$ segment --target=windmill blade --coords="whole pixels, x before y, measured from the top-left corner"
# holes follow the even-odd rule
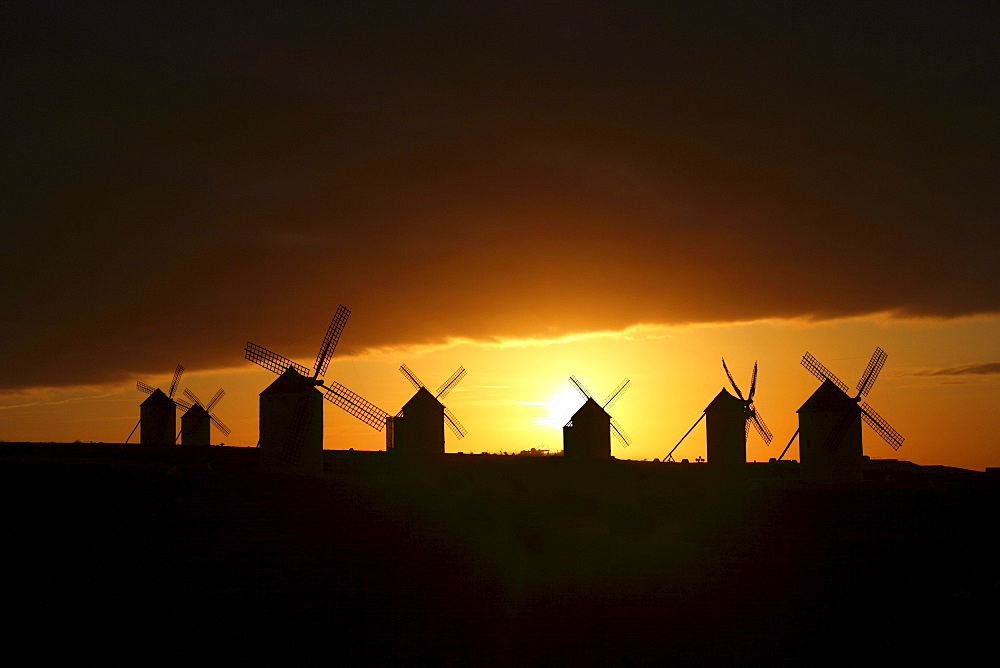
[[[630,379],[625,378],[619,385],[605,400],[603,407],[606,410],[612,406],[620,397],[629,386],[630,388]]]
[[[336,346],[350,316],[351,312],[343,305],[339,305],[338,309],[332,319],[319,350],[314,367],[315,373],[315,378],[320,378],[325,374],[328,368]]]
[[[294,369],[300,374],[305,377],[311,377],[312,372],[307,368],[254,343],[248,341],[245,351],[245,358],[250,361],[270,371],[279,375],[283,373],[290,367]]]
[[[862,413],[862,417],[869,426],[891,446],[894,450],[898,450],[902,446],[905,438],[897,431],[868,404],[861,401],[860,406]]]
[[[877,347],[864,373],[858,383],[856,387],[859,393],[858,396],[867,396],[870,390],[878,376],[887,358],[887,354],[879,347]]]
[[[758,371],[758,365],[756,361],[753,368],[749,392],[747,397],[747,401],[752,402],[755,394],[757,377]]]
[[[752,414],[748,421],[752,423],[761,437],[768,446],[773,439],[773,435],[767,427],[756,408],[752,407]]]
[[[575,376],[570,376],[569,380],[574,386],[583,396],[586,400],[592,398],[592,395],[586,390]]]
[[[850,394],[848,387],[835,375],[823,365],[810,353],[806,352],[801,361],[801,364],[821,381],[828,380],[832,382],[846,394]]]
[[[156,391],[156,388],[149,385],[141,381],[137,381],[137,389],[148,394],[151,394]]]
[[[281,461],[292,466],[297,465],[300,460],[305,441],[305,437],[309,420],[310,404],[309,398],[303,396],[298,398],[295,412],[289,424],[288,428],[278,449],[278,456]]]
[[[703,412],[692,426],[682,437],[669,453],[665,459],[665,461],[674,461],[672,456],[674,452],[701,421],[701,420],[705,419],[706,414]]]
[[[787,452],[791,445],[799,434],[799,430],[798,427],[785,447],[781,454],[777,459],[777,461],[781,461]]]
[[[620,424],[613,418],[611,418],[610,423],[612,431],[621,443],[626,447],[630,446],[631,440],[629,437],[624,431]]]
[[[211,411],[212,408],[217,405],[220,400],[226,395],[226,391],[223,389],[221,387],[205,407],[206,411]]]
[[[463,438],[468,432],[449,409],[445,406],[444,413],[445,423],[448,425],[458,438]]]
[[[324,398],[380,432],[385,426],[386,419],[390,417],[388,413],[369,402],[339,383],[333,382],[328,386],[322,386]]]
[[[193,405],[187,401],[177,398],[172,399],[176,407],[180,408],[186,411],[191,409]]]
[[[467,373],[463,365],[451,375],[437,390],[436,397],[439,401],[448,395],[450,392]]]
[[[177,388],[180,379],[183,374],[184,370],[184,365],[178,364],[175,370],[175,372],[167,397],[173,398],[174,393]]]
[[[209,415],[210,419],[223,434],[227,436],[232,432],[214,413]]]
[[[741,400],[745,400],[742,393],[738,387],[725,362],[724,358],[722,358],[722,364],[725,372],[733,388],[737,395]]]
[[[404,363],[399,369],[408,380],[414,385],[416,389],[420,389],[426,386],[412,373],[412,372]]]
[[[841,415],[830,431],[824,445],[831,452],[835,452],[839,447],[848,429],[852,423],[854,417],[853,410],[845,410]]]
[[[199,406],[207,410],[206,407],[191,390],[186,388],[184,391],[184,395],[188,397],[192,401]]]

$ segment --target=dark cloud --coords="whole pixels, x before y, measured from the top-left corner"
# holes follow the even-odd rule
[[[991,375],[1000,374],[1000,362],[995,362],[991,363],[982,363],[917,372],[912,375],[927,376],[950,376],[973,375]]]
[[[309,358],[338,302],[355,311],[343,340],[344,351],[462,337],[544,336],[654,322],[675,323],[790,317],[829,318],[887,311],[902,316],[952,317],[1000,311],[996,258],[998,90],[995,84],[997,11],[984,4],[815,9],[795,3],[758,6],[712,2],[656,11],[609,3],[461,3],[434,6],[360,3],[289,11],[269,3],[98,7],[54,2],[4,4],[3,91],[6,102],[3,298],[3,387],[109,382],[171,369],[179,361],[193,369],[239,364],[248,338],[291,356]]]

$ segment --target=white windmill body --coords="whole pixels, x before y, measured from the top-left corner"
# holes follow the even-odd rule
[[[317,476],[323,473],[322,453],[323,447],[323,396],[314,383],[290,366],[259,394],[259,432],[260,464],[265,470],[288,473],[300,473]]]
[[[745,403],[730,394],[724,387],[704,410],[706,425],[706,456],[708,464],[715,468],[722,466],[742,466],[746,461],[747,432],[745,428],[747,417]]]
[[[729,469],[742,468],[746,461],[747,436],[751,423],[765,443],[769,445],[773,437],[760,415],[754,403],[754,396],[756,391],[758,366],[755,362],[752,372],[749,393],[745,397],[730,373],[724,359],[721,363],[736,396],[723,388],[705,408],[702,414],[668,454],[664,461],[673,461],[673,453],[703,418],[706,422],[706,448],[707,462],[715,469]]]
[[[714,467],[741,467],[746,462],[747,435],[751,423],[767,445],[771,443],[772,435],[753,403],[757,384],[758,365],[754,363],[748,396],[744,397],[723,359],[722,365],[736,396],[731,395],[724,387],[704,411],[706,422],[707,462]]]
[[[194,404],[181,416],[181,444],[187,446],[206,446],[211,444],[211,425],[215,424],[218,430],[227,436],[232,432],[212,411],[226,393],[221,388],[207,404],[202,403],[195,394],[186,388],[184,393]]]
[[[171,445],[176,443],[176,411],[178,407],[188,410],[191,406],[186,401],[173,397],[185,367],[178,364],[170,387],[167,393],[142,382],[137,382],[137,389],[149,395],[140,405],[140,420],[125,441],[127,443],[137,427],[140,431],[140,445]]]
[[[807,351],[801,364],[823,382],[798,411],[799,427],[792,439],[799,436],[800,462],[800,477],[806,481],[828,483],[859,482],[863,481],[863,465],[862,420],[895,449],[902,446],[904,438],[862,399],[871,389],[888,355],[881,348],[877,348],[856,387],[857,395],[852,398],[846,385]]]
[[[247,359],[277,374],[278,378],[260,393],[259,442],[261,467],[272,472],[319,476],[323,473],[323,400],[328,400],[380,432],[386,426],[387,413],[336,382],[324,383],[322,377],[327,370],[333,353],[351,312],[341,304],[332,320],[311,370],[249,341],[245,351]]]
[[[160,389],[155,389],[140,405],[140,445],[166,445],[175,443],[176,427],[176,407],[173,401]]]
[[[455,372],[432,394],[404,363],[399,370],[417,388],[416,392],[395,416],[387,419],[386,450],[406,455],[426,455],[443,454],[445,450],[445,437],[444,427],[446,423],[458,438],[464,437],[467,432],[454,415],[442,402],[445,397],[467,373],[463,366]]]
[[[585,399],[584,403],[563,427],[563,456],[575,460],[605,460],[611,458],[611,433],[627,448],[630,443],[630,439],[619,424],[607,411],[630,385],[629,379],[625,379],[606,399],[603,404],[599,404],[573,375],[569,380]]]

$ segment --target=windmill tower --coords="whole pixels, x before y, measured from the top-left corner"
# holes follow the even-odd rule
[[[605,400],[603,404],[599,404],[574,375],[568,379],[585,399],[585,403],[576,412],[563,428],[564,444],[564,457],[595,460],[611,458],[610,434],[614,433],[617,439],[627,448],[630,444],[630,439],[619,424],[607,411],[621,396],[630,385],[630,380],[626,378],[619,385]]]
[[[137,382],[137,389],[149,395],[140,405],[140,419],[124,442],[128,443],[136,428],[140,428],[140,444],[147,445],[170,445],[176,443],[176,409],[180,407],[186,410],[192,407],[186,401],[173,397],[184,370],[183,365],[178,364],[168,392],[164,392],[140,381]]]
[[[395,416],[387,419],[386,450],[407,454],[443,454],[445,449],[444,424],[448,426],[458,438],[462,438],[468,433],[451,411],[441,402],[467,373],[464,367],[460,367],[432,394],[404,363],[400,368],[401,373],[413,384],[417,391]]]
[[[753,368],[748,396],[745,398],[722,359],[722,366],[736,395],[735,397],[723,388],[709,404],[698,419],[668,454],[664,461],[673,461],[673,453],[702,419],[706,419],[707,462],[715,468],[729,468],[738,467],[746,463],[746,444],[749,427],[752,423],[765,444],[770,444],[773,437],[753,403],[756,387],[758,368],[756,362]]]
[[[746,463],[746,443],[749,426],[753,425],[764,442],[769,445],[773,437],[753,403],[756,387],[758,367],[756,361],[753,368],[748,395],[744,397],[723,359],[722,364],[728,379],[738,398],[733,397],[724,387],[705,409],[707,445],[707,460],[710,465],[734,466]]]
[[[181,416],[181,444],[187,446],[206,446],[211,444],[210,425],[214,423],[219,431],[228,436],[232,431],[211,411],[226,394],[221,387],[208,403],[204,404],[191,390],[185,388],[184,393],[194,404]]]
[[[278,378],[260,393],[259,443],[261,466],[268,470],[319,476],[323,471],[322,459],[323,441],[323,398],[379,431],[384,428],[389,414],[335,381],[325,385],[322,376],[326,373],[333,353],[351,312],[341,304],[330,324],[319,350],[313,369],[309,369],[249,341],[244,354],[247,359],[277,374]]]
[[[868,395],[888,356],[881,348],[877,348],[856,387],[857,395],[852,398],[846,385],[807,351],[800,363],[823,382],[799,409],[799,427],[788,445],[799,435],[801,477],[805,480],[821,482],[860,482],[863,478],[863,455],[861,421],[865,422],[896,451],[905,439],[861,398]]]

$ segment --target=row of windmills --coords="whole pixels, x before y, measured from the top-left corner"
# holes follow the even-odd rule
[[[245,358],[277,374],[278,378],[260,393],[259,420],[261,465],[269,470],[320,475],[322,470],[324,398],[378,431],[386,431],[386,450],[404,454],[444,454],[444,425],[460,438],[468,432],[442,401],[467,373],[461,366],[432,393],[404,363],[399,369],[417,391],[398,413],[393,416],[337,382],[323,379],[351,312],[341,305],[332,319],[311,369],[248,341]],[[905,439],[864,401],[885,363],[887,354],[878,347],[857,386],[857,395],[852,398],[846,385],[807,351],[801,363],[823,382],[798,411],[799,427],[778,459],[782,459],[798,436],[802,479],[831,482],[861,480],[863,472],[862,420],[897,450]],[[767,445],[774,439],[754,403],[758,369],[755,363],[746,397],[722,360],[723,369],[736,396],[723,387],[664,460],[673,462],[673,453],[701,421],[705,419],[708,463],[716,470],[738,467],[746,462],[746,444],[751,424]],[[228,436],[228,429],[211,411],[225,393],[222,389],[205,405],[188,389],[184,393],[191,402],[174,397],[184,366],[178,365],[168,393],[139,382],[138,388],[151,396],[140,405],[141,444],[160,444],[209,445],[211,423]],[[585,401],[563,428],[565,457],[582,460],[610,459],[612,435],[627,447],[631,441],[620,424],[607,412],[631,384],[625,379],[600,404],[574,375],[569,380]],[[180,433],[176,435],[175,409],[185,409]]]
[[[136,388],[150,396],[140,404],[140,420],[126,439],[126,443],[130,440],[136,429],[140,429],[140,444],[172,444],[179,440],[184,445],[193,445],[198,446],[210,444],[210,424],[215,424],[219,431],[228,436],[231,430],[211,411],[225,395],[225,390],[220,388],[206,405],[189,389],[185,389],[184,393],[190,401],[183,400],[174,396],[184,371],[184,366],[178,363],[168,393],[139,381]],[[181,430],[177,433],[176,416],[176,408],[185,410],[181,418]]]
[[[800,363],[821,381],[820,385],[798,410],[799,426],[777,460],[782,460],[795,439],[799,439],[800,475],[803,480],[818,482],[849,482],[862,480],[864,460],[861,422],[865,422],[896,451],[903,445],[904,438],[862,398],[869,394],[888,356],[881,348],[877,347],[856,387],[858,393],[851,398],[848,386],[807,351]],[[746,444],[750,425],[754,426],[763,441],[769,445],[773,438],[754,403],[758,366],[754,364],[748,393],[745,398],[723,359],[723,368],[736,396],[723,388],[666,457],[665,461],[674,461],[673,454],[703,418],[706,424],[707,460],[715,468],[731,468],[746,463]]]

